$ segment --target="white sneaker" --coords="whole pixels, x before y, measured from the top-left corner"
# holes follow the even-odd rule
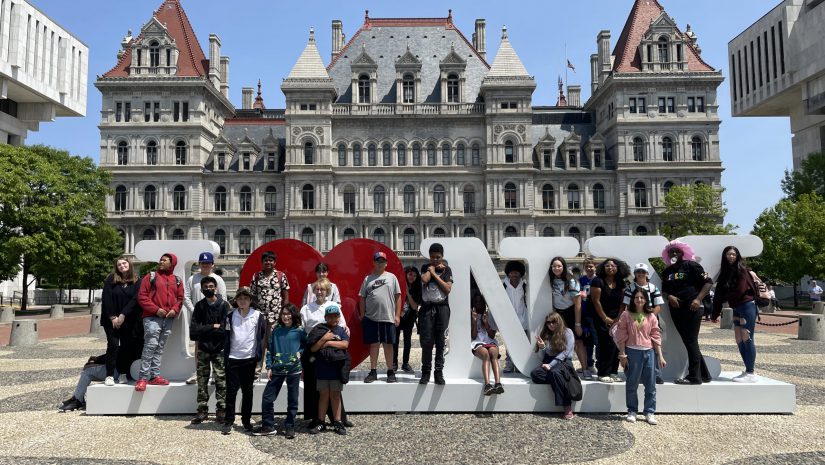
[[[605,383],[613,383],[613,379],[609,376],[605,376],[597,378],[599,381]]]
[[[114,378],[111,376],[107,376],[104,381],[104,385],[107,386],[114,386],[115,384]]]
[[[653,413],[649,413],[645,415],[645,419],[648,424],[651,425],[657,425],[658,423]]]
[[[635,423],[637,420],[637,414],[634,412],[629,412],[627,415],[625,420],[630,423]]]
[[[186,381],[186,384],[196,384],[197,382],[197,374],[193,374],[193,375],[189,377]]]
[[[745,376],[738,377],[733,379],[734,382],[743,383],[756,383],[757,381],[757,377],[754,373],[750,373],[748,374],[743,375]]]
[[[744,371],[743,372],[731,379],[734,381],[738,380],[746,376],[748,372]]]

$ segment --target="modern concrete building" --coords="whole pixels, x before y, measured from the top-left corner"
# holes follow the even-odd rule
[[[790,116],[794,169],[798,168],[802,160],[814,152],[825,152],[825,54],[823,50],[825,37],[825,0],[784,0],[769,12],[731,41],[728,46],[731,74],[731,99],[733,116]]]

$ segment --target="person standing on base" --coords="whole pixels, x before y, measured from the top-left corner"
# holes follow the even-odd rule
[[[264,315],[268,322],[267,326],[266,341],[277,322],[281,310],[289,301],[289,283],[285,274],[275,268],[277,257],[273,251],[265,251],[261,257],[261,271],[255,273],[251,281],[250,290],[255,299],[258,310]],[[255,370],[255,376],[260,378],[261,364]],[[265,357],[266,346],[263,353],[262,357]]]
[[[362,321],[363,340],[365,344],[369,345],[370,357],[370,371],[363,383],[371,383],[377,380],[377,365],[379,349],[383,346],[385,360],[388,368],[386,382],[393,383],[397,381],[394,369],[393,346],[396,340],[396,329],[400,322],[402,306],[400,286],[395,275],[386,271],[387,263],[386,253],[378,251],[373,255],[374,268],[372,273],[365,278],[360,289],[359,314]]]
[[[505,277],[503,281],[504,288],[511,303],[515,309],[517,316],[525,333],[529,340],[529,317],[527,305],[527,285],[525,280],[523,279],[526,271],[524,264],[518,261],[508,261],[504,268]],[[514,373],[516,370],[510,355],[508,346],[505,361],[504,373]],[[497,364],[499,360],[492,361]]]
[[[114,374],[116,369],[120,373],[129,372],[129,366],[123,362],[124,358],[128,358],[128,350],[121,351],[119,347],[128,345],[131,341],[130,335],[137,318],[137,299],[139,277],[130,260],[125,257],[120,257],[116,260],[113,273],[105,279],[102,294],[102,310],[101,325],[104,329],[107,338],[106,361],[106,374],[104,384],[108,386],[114,386],[115,382]]]
[[[440,243],[433,243],[429,249],[430,262],[422,267],[421,273],[422,287],[422,299],[423,303],[419,314],[418,327],[422,352],[422,366],[420,384],[428,384],[430,377],[430,372],[432,368],[433,349],[435,346],[435,368],[434,373],[435,383],[439,385],[445,385],[443,374],[446,334],[450,318],[450,310],[448,298],[453,282],[452,272],[443,259],[444,248]]]
[[[215,292],[222,300],[226,300],[227,296],[225,283],[221,276],[213,273],[214,263],[214,255],[210,252],[202,252],[199,256],[198,262],[200,268],[199,273],[190,276],[184,289],[184,307],[189,311],[190,317],[195,309],[195,304],[205,297],[201,290],[201,280],[206,277],[211,277],[217,282]],[[187,384],[193,384],[197,383],[197,372],[186,381]],[[198,347],[196,344],[195,353],[196,360],[198,356]]]
[[[217,280],[210,276],[204,276],[200,281],[201,293],[205,296],[195,304],[190,325],[190,339],[197,341],[196,350],[198,395],[197,393],[198,407],[197,413],[191,424],[198,424],[204,421],[208,416],[209,386],[210,373],[214,376],[215,386],[216,410],[216,421],[224,422],[226,403],[226,382],[224,358],[223,354],[225,339],[224,323],[228,314],[232,311],[231,306],[217,293],[218,285]]]

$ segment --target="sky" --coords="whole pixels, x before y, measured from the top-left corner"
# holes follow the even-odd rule
[[[451,8],[455,25],[471,40],[475,18],[486,18],[487,55],[491,62],[499,45],[501,26],[507,25],[509,39],[528,71],[535,76],[538,85],[533,95],[533,105],[555,105],[558,76],[564,76],[566,58],[577,68],[566,75],[570,84],[582,85],[582,103],[590,96],[589,56],[596,51],[596,37],[600,30],[612,31],[611,48],[615,46],[634,0],[516,0],[508,2],[485,0],[348,1],[242,0],[181,0],[203,50],[208,54],[208,35],[213,32],[221,38],[221,54],[230,57],[230,100],[239,109],[242,87],[255,85],[260,78],[267,108],[284,108],[284,98],[279,88],[308,41],[309,28],[314,26],[320,54],[328,64],[331,42],[331,20],[342,19],[345,36],[351,38],[364,21],[364,9],[373,17],[445,17]],[[727,42],[778,4],[778,0],[721,1],[717,0],[659,0],[683,31],[689,23],[698,38],[704,61],[723,72],[725,80],[718,90],[721,157],[724,169],[722,181],[727,211],[726,222],[739,226],[739,233],[749,233],[757,216],[782,198],[780,183],[785,169],[792,169],[790,121],[786,118],[731,118]],[[135,37],[163,0],[28,0],[89,46],[89,74],[86,118],[61,118],[49,123],[41,123],[39,132],[30,133],[26,143],[51,145],[98,161],[101,95],[94,85],[96,78],[114,66],[122,38],[130,28]]]

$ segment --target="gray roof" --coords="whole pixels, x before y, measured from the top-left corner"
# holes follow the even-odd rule
[[[488,74],[489,77],[530,77],[530,76],[508,39],[506,26],[502,28],[502,39],[496,55]]]
[[[329,79],[329,76],[324,65],[323,61],[317,48],[314,36],[314,30],[311,29],[308,43],[296,62],[289,74],[286,80],[299,79]]]

